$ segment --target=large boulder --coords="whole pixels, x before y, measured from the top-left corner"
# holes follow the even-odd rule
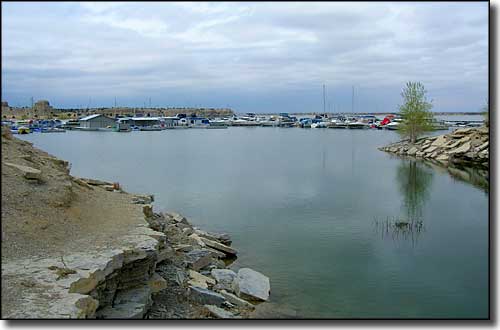
[[[234,281],[233,286],[234,290],[239,297],[250,300],[267,301],[269,297],[270,291],[270,282],[268,277],[260,273],[249,268],[243,268],[238,271],[238,275]]]

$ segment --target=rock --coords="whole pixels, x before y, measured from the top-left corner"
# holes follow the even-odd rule
[[[233,283],[234,290],[239,297],[251,300],[256,300],[267,301],[269,297],[270,291],[270,285],[269,278],[262,274],[249,268],[243,268],[238,271],[238,274]]]
[[[416,152],[415,156],[417,157],[421,157],[425,154],[421,151],[417,151],[419,152]]]
[[[443,154],[439,156],[436,159],[436,160],[441,162],[445,162],[449,160],[449,156],[445,154]]]
[[[193,233],[193,229],[189,227],[186,227],[182,229],[183,234],[187,236],[191,235]]]
[[[219,259],[226,259],[227,257],[228,256],[224,253],[220,251],[210,248],[205,248],[208,250],[212,253],[213,257]]]
[[[200,270],[202,268],[207,266],[211,263],[212,259],[211,252],[205,249],[197,249],[186,253],[186,262],[187,266],[196,271]]]
[[[201,237],[201,241],[207,245],[207,246],[212,248],[223,252],[229,255],[236,255],[237,253],[238,252],[234,249],[216,241],[214,241]]]
[[[432,142],[431,146],[440,147],[446,143],[448,141],[445,135],[440,135]]]
[[[109,191],[113,191],[115,190],[113,185],[105,185],[101,186],[106,190]]]
[[[143,213],[146,218],[152,218],[154,215],[154,211],[153,213],[152,206],[150,205],[144,205],[143,208]]]
[[[229,269],[212,269],[211,272],[212,277],[216,280],[220,287],[226,290],[231,291],[233,290],[233,282],[237,275],[235,272]]]
[[[208,289],[208,286],[206,282],[201,282],[191,279],[192,280],[188,280],[188,282],[187,282],[190,286],[195,287],[206,289]]]
[[[31,180],[41,180],[41,170],[37,169],[27,166],[6,162],[3,163],[3,164],[10,167],[14,168],[18,170],[22,173],[24,178]]]
[[[473,128],[460,128],[462,129],[458,129],[452,132],[452,135],[462,136],[465,135],[473,130]]]
[[[466,143],[455,149],[450,151],[450,154],[460,154],[468,152],[471,146],[470,142],[466,142]]]
[[[478,150],[479,151],[480,151],[488,147],[489,145],[489,141],[487,141],[481,145],[477,148]]]
[[[189,286],[189,294],[191,300],[200,304],[207,304],[212,305],[221,306],[225,300],[225,299],[222,295],[210,290],[194,286]]]
[[[225,290],[221,290],[220,293],[226,300],[233,304],[237,306],[244,307],[251,309],[254,309],[255,307],[254,305],[245,300],[238,297],[237,296],[230,293]]]
[[[408,155],[413,156],[415,155],[418,150],[416,147],[413,147],[409,149],[407,153]]]
[[[185,252],[189,252],[193,250],[194,249],[192,245],[186,244],[181,244],[177,245],[174,245],[173,247],[175,251]]]
[[[166,280],[157,273],[154,273],[148,282],[150,288],[152,293],[156,293],[161,291],[167,288],[167,284]]]
[[[434,152],[437,148],[438,147],[434,146],[431,145],[430,147],[422,151],[425,153],[430,153]]]
[[[443,146],[444,147],[448,149],[451,149],[457,147],[459,144],[460,146],[460,141],[457,141],[450,143],[451,141],[449,143]]]
[[[214,241],[219,241],[219,242],[228,246],[231,245],[232,241],[229,235],[224,233],[220,234],[217,233],[207,232],[197,229],[193,230],[199,237],[203,237]]]
[[[186,218],[183,216],[175,212],[168,212],[170,213],[166,213],[173,219],[174,222],[180,223],[189,224]]]
[[[154,195],[136,195],[132,197],[132,203],[135,204],[151,204],[154,200]]]
[[[168,246],[163,249],[159,251],[157,259],[157,263],[163,262],[164,261],[168,259],[171,259],[174,255],[174,250],[172,247]]]
[[[201,247],[205,247],[206,245],[201,238],[196,233],[192,233],[192,234],[188,236],[193,244],[199,245]]]
[[[204,305],[204,306],[208,311],[211,315],[217,318],[224,319],[241,318],[240,316],[236,316],[232,313],[216,306],[212,305]]]
[[[195,271],[191,270],[189,270],[188,274],[190,278],[198,282],[203,282],[208,284],[215,285],[216,283],[217,282],[213,279],[199,273]]]
[[[96,314],[96,318],[101,319],[141,319],[144,317],[145,311],[144,305],[137,303],[126,303],[128,304],[123,304],[115,306],[107,306],[103,308]]]
[[[87,182],[88,184],[97,186],[104,185],[113,185],[113,183],[108,182],[99,180],[83,178],[80,178],[83,180]]]

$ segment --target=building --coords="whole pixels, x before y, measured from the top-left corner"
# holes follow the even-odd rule
[[[174,128],[177,126],[179,126],[179,118],[177,117],[163,117],[162,119],[163,123],[166,128]]]
[[[116,123],[115,119],[99,114],[93,114],[95,115],[90,115],[80,119],[79,122],[80,123],[80,127],[86,129],[94,129],[105,128],[109,126],[114,127]]]

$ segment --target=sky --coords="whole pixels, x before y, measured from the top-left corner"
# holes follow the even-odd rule
[[[38,2],[2,2],[2,100],[13,106],[31,105],[30,98],[47,100],[57,108],[86,107],[109,107],[115,104],[119,106],[171,106],[229,107],[238,112],[323,112],[324,106],[328,112],[395,112],[401,102],[401,90],[407,81],[419,81],[423,83],[434,106],[433,111],[480,111],[488,100],[488,2],[267,2],[196,2],[140,2],[68,2],[62,3]],[[326,91],[326,103],[323,102],[323,84]]]

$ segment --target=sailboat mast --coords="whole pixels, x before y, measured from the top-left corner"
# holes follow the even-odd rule
[[[323,113],[326,114],[326,97],[325,88],[325,84],[323,84],[323,111],[324,109]]]
[[[352,86],[352,97],[351,108],[351,112],[354,113],[354,86]]]

